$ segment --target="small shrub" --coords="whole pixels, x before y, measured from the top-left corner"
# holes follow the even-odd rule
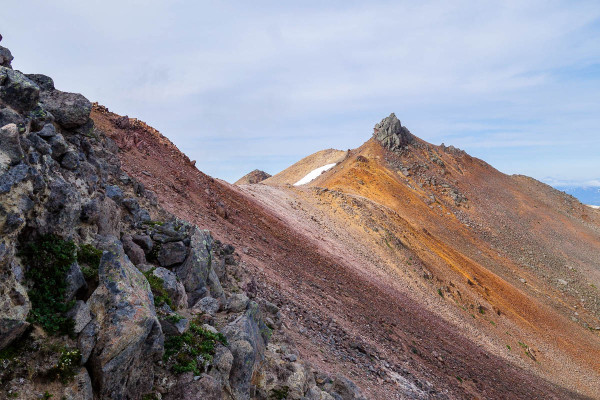
[[[100,262],[103,252],[100,250],[89,244],[81,244],[77,252],[77,260],[80,265],[82,272],[87,280],[95,279],[98,274],[98,270]]]
[[[162,306],[163,304],[167,304],[170,308],[174,308],[172,302],[167,292],[163,287],[164,283],[163,279],[154,275],[153,272],[156,268],[152,268],[152,269],[143,273],[150,285],[152,292],[154,296],[154,303],[156,307]]]
[[[62,333],[72,334],[73,326],[73,320],[63,315],[74,306],[74,301],[66,302],[65,297],[67,286],[66,275],[76,258],[76,245],[71,241],[66,241],[54,235],[45,235],[38,240],[25,245],[20,254],[25,260],[29,267],[25,275],[31,286],[27,293],[32,305],[31,311],[28,317],[29,322],[38,324],[50,334]]]
[[[509,351],[511,350],[511,346],[507,344],[506,346]]]
[[[283,386],[280,388],[275,388],[270,391],[269,398],[271,400],[283,400],[287,398],[289,391],[289,387],[287,386]]]
[[[439,295],[439,296],[444,297],[442,290],[438,288],[437,291]]]
[[[220,333],[213,333],[204,329],[197,324],[192,322],[188,331],[182,335],[178,336],[171,336],[166,339],[165,346],[164,361],[168,363],[172,363],[172,369],[175,373],[192,372],[197,375],[204,371],[207,366],[212,360],[215,350],[215,346],[219,342],[227,346],[227,339]]]

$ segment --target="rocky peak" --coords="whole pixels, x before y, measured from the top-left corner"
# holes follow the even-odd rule
[[[414,137],[406,127],[402,126],[400,121],[393,112],[388,117],[384,118],[381,122],[375,125],[373,136],[377,140],[386,148],[392,151],[396,151],[413,142]]]
[[[13,57],[9,49],[6,48],[2,46],[0,46],[0,66],[11,68],[11,63],[13,59]],[[0,35],[0,43],[2,40],[2,35]]]
[[[237,181],[235,183],[236,185],[249,184],[256,184],[261,182],[271,177],[271,175],[261,170],[255,169],[241,178]]]

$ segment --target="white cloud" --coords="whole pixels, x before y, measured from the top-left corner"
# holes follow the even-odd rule
[[[160,129],[211,174],[231,180],[243,175],[249,164],[262,159],[265,164],[251,167],[268,169],[292,163],[305,152],[327,147],[352,148],[369,138],[373,124],[393,110],[413,133],[427,140],[455,144],[481,156],[504,171],[517,164],[525,174],[537,174],[539,169],[521,162],[522,153],[510,156],[513,148],[534,147],[565,149],[547,160],[546,171],[589,180],[591,172],[575,169],[563,171],[568,162],[585,156],[594,171],[600,170],[600,160],[585,149],[598,144],[597,128],[600,124],[600,58],[599,29],[600,8],[597,2],[538,1],[478,2],[332,2],[249,2],[173,1],[34,2],[26,4],[10,0],[0,20],[6,45],[14,51],[17,68],[50,74],[61,88],[81,92],[119,112],[137,116]],[[25,24],[13,15],[26,13],[34,23]],[[588,67],[597,72],[582,76],[577,71]],[[229,140],[226,146],[213,137]]]

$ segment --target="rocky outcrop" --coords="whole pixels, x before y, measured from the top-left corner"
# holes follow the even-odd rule
[[[156,204],[156,199],[142,184],[121,171],[115,144],[89,120],[91,103],[80,94],[57,91],[51,78],[40,74],[25,75],[9,68],[12,55],[0,46],[0,257],[0,349],[11,355],[2,361],[0,372],[0,398],[8,397],[17,392],[29,399],[47,395],[69,399],[133,399],[148,398],[227,399],[273,398],[269,391],[283,385],[293,386],[295,399],[325,392],[313,388],[310,367],[298,366],[267,349],[274,330],[281,326],[279,308],[248,293],[231,276],[243,273],[233,247],[214,240],[210,232],[171,216]],[[264,361],[268,358],[281,367],[294,370],[293,378],[270,375],[263,385],[255,377],[268,375]]]
[[[261,170],[255,169],[234,183],[236,185],[252,184],[256,184],[261,182],[273,176]]]
[[[92,372],[100,397],[115,399],[135,398],[141,393],[149,392],[153,384],[153,368],[152,361],[158,361],[162,355],[164,339],[153,304],[154,300],[148,283],[141,272],[137,270],[125,255],[120,242],[114,239],[104,246],[105,251],[100,264],[99,273],[100,284],[88,301],[94,318],[92,322],[99,328],[95,345],[90,358]]]
[[[414,137],[407,128],[403,126],[394,113],[391,113],[389,117],[384,118],[381,122],[375,125],[373,136],[378,141],[386,148],[392,151],[396,151],[401,149],[407,145],[414,142]]]

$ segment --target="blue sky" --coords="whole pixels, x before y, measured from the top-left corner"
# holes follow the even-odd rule
[[[206,173],[232,182],[255,167],[275,173],[308,154],[325,148],[354,149],[369,138],[374,124],[393,111],[414,134],[435,144],[456,145],[507,173],[521,173],[555,184],[600,184],[600,1],[368,1],[236,2],[214,1],[22,1],[4,0],[0,21],[0,32],[15,57],[14,67],[28,73],[38,72],[53,76],[59,89],[79,92],[121,114],[142,119],[166,135]]]

